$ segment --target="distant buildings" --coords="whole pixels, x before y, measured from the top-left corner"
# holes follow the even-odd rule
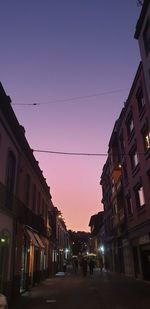
[[[91,231],[91,235],[89,239],[89,252],[93,254],[95,254],[95,258],[96,266],[100,266],[100,259],[103,259],[103,250],[105,241],[104,236],[105,238],[104,227],[104,211],[101,211],[96,214],[92,216],[91,216],[89,224]]]
[[[65,250],[69,245],[69,240],[67,230],[63,219],[58,219],[58,213],[61,213],[53,205],[50,190],[40,168],[26,139],[24,129],[19,123],[11,107],[11,100],[6,94],[0,83],[0,292],[4,293],[9,300],[15,297],[62,267],[63,258],[66,258]],[[55,268],[52,267],[55,260]],[[53,212],[56,215],[53,217]]]
[[[135,35],[139,40],[142,61],[139,66],[128,97],[126,101],[119,117],[116,122],[109,142],[108,155],[101,177],[101,182],[103,195],[102,202],[104,206],[104,220],[105,242],[105,259],[107,262],[107,268],[111,270],[121,272],[139,278],[150,280],[150,186],[150,2],[145,0],[142,9],[140,17],[137,24]]]

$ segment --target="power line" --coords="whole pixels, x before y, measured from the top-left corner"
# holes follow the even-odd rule
[[[128,90],[130,88],[123,88],[125,89],[120,89],[109,91],[98,93],[88,95],[72,97],[65,99],[60,99],[52,100],[48,102],[41,102],[25,103],[12,103],[12,105],[22,105],[33,106],[44,105],[56,103],[66,102],[79,100],[91,98],[101,96],[107,95],[120,92]]]
[[[35,152],[45,153],[54,154],[63,155],[78,156],[106,156],[109,154],[103,153],[88,153],[72,152],[68,152],[56,151],[46,150],[32,149],[34,153]]]
[[[60,155],[78,156],[101,156],[105,157],[111,155],[107,153],[90,153],[74,152],[70,152],[56,151],[48,150],[36,149],[32,149],[33,152],[46,153]],[[130,153],[120,153],[113,155],[114,156],[134,156],[134,154]],[[145,155],[145,153],[143,152],[137,152],[138,155]]]

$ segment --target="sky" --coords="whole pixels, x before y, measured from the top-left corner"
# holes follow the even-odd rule
[[[89,153],[107,153],[110,136],[114,125],[128,96],[140,59],[138,43],[134,38],[135,27],[140,11],[136,0],[17,0],[0,0],[0,79],[7,94],[11,97],[13,109],[20,123],[26,130],[26,137],[32,149],[39,150],[46,150],[62,152]],[[89,231],[89,225],[90,217],[103,209],[100,182],[100,178],[107,156],[76,156],[34,152],[35,157],[38,161],[51,192],[53,204],[61,210],[68,229],[84,231]],[[41,103],[34,106],[33,103]]]

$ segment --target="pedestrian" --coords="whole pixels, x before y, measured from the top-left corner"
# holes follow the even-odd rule
[[[83,258],[82,262],[82,266],[83,276],[86,277],[87,275],[87,259],[85,258]]]
[[[78,259],[76,259],[78,258],[74,259],[74,270],[76,274],[78,271]]]
[[[63,272],[65,273],[67,268],[66,261],[64,261],[63,266]]]
[[[103,268],[103,260],[101,256],[99,260],[100,271],[102,272]]]
[[[93,272],[93,271],[95,264],[94,260],[91,258],[89,262],[89,267],[90,273],[92,276]]]

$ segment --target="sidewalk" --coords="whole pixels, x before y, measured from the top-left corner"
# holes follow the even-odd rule
[[[39,302],[40,301],[44,300],[45,302],[49,299],[49,295],[52,290],[54,290],[55,287],[58,281],[63,280],[65,279],[63,278],[70,276],[70,271],[65,272],[67,273],[61,272],[56,273],[53,277],[48,278],[42,281],[37,285],[32,287],[31,290],[25,292],[20,295],[14,302],[9,305],[9,309],[22,309],[27,306],[28,303],[30,303],[30,307],[32,302],[33,304],[33,308],[35,305],[37,306]]]

